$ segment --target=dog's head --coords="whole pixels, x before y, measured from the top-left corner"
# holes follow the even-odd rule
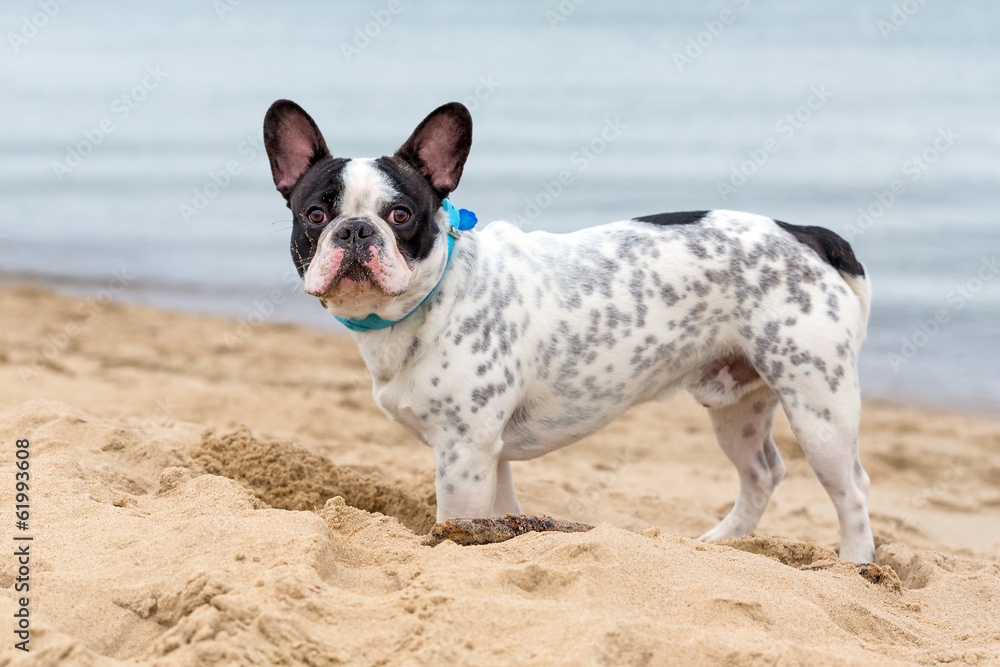
[[[424,119],[394,155],[371,159],[333,158],[314,120],[294,102],[279,99],[269,108],[264,121],[264,140],[276,187],[293,213],[291,248],[293,260],[304,281],[305,291],[322,299],[328,310],[342,317],[363,318],[372,313],[389,320],[400,319],[415,308],[438,283],[447,262],[448,215],[441,209],[442,199],[457,187],[472,143],[472,119],[464,105],[454,102],[439,107]]]

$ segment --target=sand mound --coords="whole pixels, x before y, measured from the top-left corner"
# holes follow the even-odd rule
[[[355,507],[396,517],[406,526],[420,533],[427,533],[435,522],[435,507],[417,496],[413,491],[376,473],[365,474],[347,467],[335,465],[328,459],[287,443],[260,442],[244,427],[234,432],[218,435],[211,429],[203,433],[200,443],[190,450],[191,457],[207,472],[231,477],[251,489],[255,495],[272,507],[295,510],[319,509],[328,499],[339,496]]]
[[[834,550],[825,548],[821,546],[786,538],[774,537],[748,536],[740,538],[721,541],[720,543],[740,550],[769,557],[791,567],[800,568],[811,566],[818,563],[825,563],[837,560],[837,554]]]

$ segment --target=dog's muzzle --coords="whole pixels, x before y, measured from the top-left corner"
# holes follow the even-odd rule
[[[376,283],[370,267],[380,245],[377,226],[365,218],[353,218],[344,221],[321,237],[318,249],[304,277],[306,292],[318,296],[325,296],[339,284],[354,288],[359,285]]]
[[[374,224],[363,218],[345,220],[338,228],[331,231],[331,244],[335,247],[344,248],[338,279],[347,279],[357,282],[373,281],[373,277],[367,265],[373,258],[373,247],[377,230]]]

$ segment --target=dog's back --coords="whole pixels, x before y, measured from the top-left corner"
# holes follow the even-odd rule
[[[836,387],[847,374],[844,365],[855,361],[867,320],[867,279],[855,260],[857,275],[836,267],[776,221],[751,214],[717,211],[689,217],[681,225],[627,220],[563,235],[523,231],[499,221],[459,242],[453,270],[441,287],[441,313],[430,312],[429,324],[448,344],[448,355],[465,357],[476,370],[474,381],[458,380],[473,400],[473,408],[492,408],[492,403],[514,412],[503,438],[509,455],[524,447],[524,459],[571,442],[605,424],[629,406],[686,386],[712,406],[737,400],[750,383],[729,387],[702,381],[706,368],[719,359],[742,355],[775,388],[796,380],[796,364]],[[461,307],[448,310],[453,298]]]

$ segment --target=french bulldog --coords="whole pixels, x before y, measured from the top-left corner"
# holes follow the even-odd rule
[[[686,390],[708,409],[719,445],[737,468],[741,489],[731,512],[700,539],[713,541],[752,533],[785,469],[771,435],[776,408],[782,405],[805,456],[835,505],[841,530],[840,556],[844,561],[871,562],[875,552],[868,511],[869,479],[859,459],[860,396],[857,364],[870,310],[871,285],[848,243],[826,228],[792,225],[759,215],[723,210],[664,213],[627,219],[566,234],[526,232],[499,220],[479,230],[460,231],[464,218],[447,199],[459,184],[472,142],[472,118],[463,104],[448,103],[432,111],[393,155],[374,158],[334,158],[314,120],[294,102],[279,99],[266,113],[263,134],[275,184],[292,212],[291,254],[306,290],[349,327],[373,379],[373,394],[380,409],[433,449],[438,520],[520,513],[510,462],[534,458],[595,432],[632,406]]]

